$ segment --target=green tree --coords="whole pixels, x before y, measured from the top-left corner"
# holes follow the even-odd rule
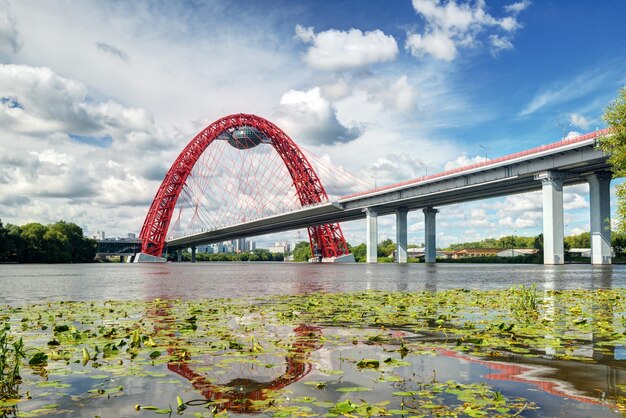
[[[238,254],[238,261],[249,261],[249,253],[245,252],[241,252],[243,253]]]
[[[351,252],[354,256],[356,262],[365,262],[366,260],[366,243],[362,243],[358,245],[350,248]]]
[[[25,245],[24,252],[19,255],[20,262],[35,263],[39,263],[44,262],[45,256],[46,245],[44,237],[48,229],[43,225],[39,223],[30,223],[22,226],[20,229],[20,235],[23,240]]]
[[[21,261],[20,259],[21,255],[25,252],[26,245],[21,235],[21,230],[19,226],[10,224],[7,224],[5,228],[7,233],[6,252],[3,261],[17,262]]]
[[[49,226],[49,229],[56,232],[65,238],[64,239],[69,247],[69,262],[88,262],[92,261],[97,250],[97,244],[94,240],[83,237],[83,230],[77,224],[60,221]]]
[[[388,257],[392,255],[396,248],[396,244],[390,239],[387,239],[378,244],[377,249],[377,253],[378,257]]]
[[[619,232],[615,233],[612,233],[611,237],[612,245],[613,248],[617,256],[618,255],[622,255],[626,253],[626,232]]]
[[[544,238],[543,233],[541,233],[534,238],[533,248],[538,250],[539,251],[543,251],[544,243]]]
[[[610,134],[603,136],[600,140],[599,145],[602,150],[609,155],[608,161],[612,165],[613,177],[626,177],[626,85],[619,90],[617,99],[606,108],[603,119],[611,130]],[[618,198],[617,215],[617,231],[626,231],[626,184],[621,184],[616,187],[616,193]]]
[[[48,263],[68,263],[72,262],[72,247],[67,236],[57,229],[50,227],[46,227],[46,231],[43,237],[44,243],[43,258],[41,261]]]
[[[8,232],[4,227],[1,220],[0,221],[0,261],[6,261],[7,259],[9,243],[8,240]]]
[[[292,252],[293,261],[299,262],[303,262],[307,261],[311,256],[311,252],[310,245],[307,241],[302,241],[297,243]]]
[[[591,245],[590,234],[589,232],[585,232],[577,235],[572,235],[565,237],[564,242],[566,246],[569,245],[569,248],[590,248]]]

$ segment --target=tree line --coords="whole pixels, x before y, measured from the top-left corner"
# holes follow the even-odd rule
[[[210,262],[221,261],[284,261],[284,253],[272,253],[265,249],[256,249],[250,252],[232,253],[196,253],[196,261],[208,261]],[[191,261],[191,253],[187,250],[182,251],[182,257],[183,261]],[[170,259],[175,262],[175,257]]]
[[[97,249],[97,244],[95,240],[83,236],[83,230],[77,224],[60,221],[53,224],[45,225],[38,223],[30,223],[20,226],[9,224],[5,227],[0,219],[0,262],[31,263],[72,263],[93,262]]]

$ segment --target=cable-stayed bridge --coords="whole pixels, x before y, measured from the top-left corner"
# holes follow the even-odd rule
[[[191,247],[194,255],[196,246],[211,243],[307,227],[313,255],[328,260],[351,260],[339,222],[365,218],[367,227],[366,241],[368,262],[375,262],[378,237],[377,216],[396,213],[397,260],[402,263],[407,261],[407,212],[421,209],[425,217],[426,262],[435,262],[436,234],[436,213],[451,204],[543,189],[544,263],[561,265],[564,261],[563,186],[588,182],[590,189],[590,220],[592,240],[592,264],[607,264],[611,262],[610,231],[610,167],[604,154],[597,147],[597,139],[608,132],[603,130],[468,166],[426,176],[383,187],[373,188],[371,183],[332,165],[328,159],[305,152],[274,124],[258,116],[239,114],[222,118],[203,130],[189,143],[169,170],[151,206],[140,235],[142,251],[135,260],[156,260],[165,251]]]

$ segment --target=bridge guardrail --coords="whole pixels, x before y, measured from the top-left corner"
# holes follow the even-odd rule
[[[422,176],[418,178],[372,189],[367,191],[354,193],[342,197],[338,200],[342,200],[374,193],[421,182],[467,171],[482,167],[493,165],[503,162],[530,155],[586,141],[593,138],[597,138],[610,132],[610,127],[583,135],[530,149],[474,164],[457,168],[426,176]]]

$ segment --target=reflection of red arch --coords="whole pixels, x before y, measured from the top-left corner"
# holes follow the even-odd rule
[[[297,337],[289,356],[286,357],[286,370],[281,376],[269,382],[261,383],[251,379],[239,378],[227,383],[228,387],[240,386],[245,389],[240,391],[236,388],[225,392],[224,388],[210,382],[207,377],[192,370],[188,362],[184,361],[168,363],[168,369],[190,381],[194,388],[200,391],[207,401],[219,398],[228,400],[217,407],[221,409],[226,409],[232,412],[241,413],[256,413],[252,400],[265,400],[268,394],[267,390],[279,390],[301,379],[311,371],[311,365],[308,361],[310,352],[319,348],[319,339],[321,332],[321,328],[302,324],[293,330]]]
[[[211,124],[194,137],[181,153],[168,171],[152,203],[144,222],[140,235],[142,246],[141,252],[160,257],[164,248],[166,237],[173,211],[183,187],[196,162],[211,143],[221,135],[231,133],[237,128],[243,132],[248,128],[254,128],[261,132],[270,142],[283,161],[289,172],[302,206],[328,201],[328,197],[314,169],[296,144],[278,127],[266,119],[251,114],[237,114],[224,117]],[[308,231],[312,250],[317,247],[323,257],[335,257],[349,253],[339,223],[333,223],[309,227]],[[248,148],[258,144],[253,137],[244,135],[244,138],[234,139],[237,148]]]
[[[584,403],[605,404],[599,400],[588,396],[578,394],[573,391],[568,389],[561,381],[544,378],[533,374],[542,370],[535,366],[520,364],[514,364],[480,359],[472,356],[466,355],[450,349],[434,349],[438,354],[454,358],[460,359],[487,366],[488,368],[498,371],[482,376],[487,379],[519,382],[532,385],[543,391],[556,396],[572,399]]]

